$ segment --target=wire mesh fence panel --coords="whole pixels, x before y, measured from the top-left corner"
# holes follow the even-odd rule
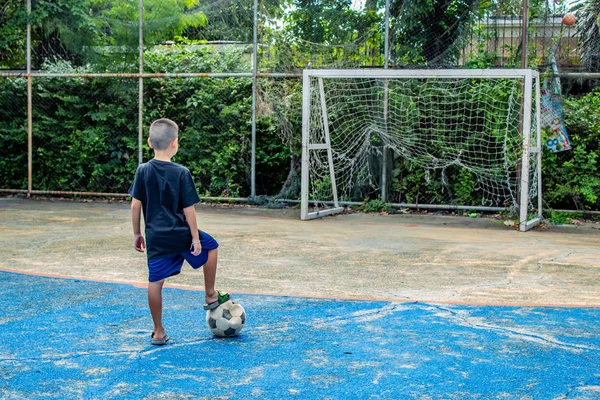
[[[27,80],[23,78],[0,78],[0,189],[27,189],[28,165],[27,111]]]
[[[462,50],[470,44],[472,30],[489,12],[489,8],[493,6],[493,2],[480,2],[476,0],[466,0],[462,1],[446,0],[425,1],[421,0],[410,0],[408,1],[392,1],[390,8],[390,65],[395,66],[426,66],[439,68],[446,67],[459,67]]]
[[[174,78],[172,79],[146,79],[144,89],[144,126],[148,128],[153,120],[164,117],[172,118],[179,126],[180,149],[173,160],[187,167],[191,171],[201,195],[208,196],[246,197],[250,195],[251,167],[251,114],[252,80],[248,78]],[[145,160],[152,156],[146,153]]]
[[[184,44],[174,45],[160,45],[147,50],[144,54],[144,72],[151,73],[250,73],[252,68],[252,49],[245,45],[223,45],[213,44],[188,45]]]
[[[33,190],[123,193],[127,192],[137,165],[137,149],[138,145],[137,132],[137,81],[133,79],[79,78],[34,78],[33,93]]]
[[[27,8],[25,2],[19,1],[8,1],[0,7],[0,70],[22,70],[26,68]]]
[[[521,66],[521,51],[523,27],[522,20],[522,1],[515,1],[507,0],[495,2],[482,2],[473,9],[472,23],[468,28],[470,39],[463,47],[461,65],[478,68],[506,66],[510,67]]]
[[[545,150],[543,164],[544,203],[545,207],[559,209],[600,210],[600,175],[598,171],[600,156],[600,115],[598,111],[600,103],[600,79],[560,78],[564,94],[566,90],[576,95],[566,96],[562,98],[564,125],[570,142],[571,150],[555,152]],[[550,127],[543,138],[544,142],[556,136]]]
[[[96,72],[137,72],[139,63],[138,47],[139,39],[139,0],[125,0],[117,2],[80,0],[53,2],[33,0],[31,17],[32,47],[32,69],[49,69],[58,63],[64,68],[86,66]]]
[[[246,0],[241,2],[234,0],[201,0],[203,1],[177,2],[177,6],[163,5],[165,9],[162,13],[144,13],[144,40],[148,50],[144,61],[154,60],[154,65],[148,65],[148,71],[173,73],[178,72],[250,72],[253,49],[253,2]]]
[[[33,71],[42,70],[48,72],[83,72],[77,68],[85,67],[86,72],[114,72],[118,73],[137,72],[139,68],[139,0],[113,1],[76,0],[67,2],[54,2],[31,0],[31,15],[27,15],[26,1],[7,1],[0,9],[0,68],[12,70],[26,70],[26,53],[27,21],[31,26],[31,67]]]
[[[198,0],[193,7],[193,12],[197,12],[202,14],[204,18],[202,22],[194,26],[188,26],[183,33],[183,37],[187,39],[234,45],[241,44],[252,44],[253,38],[254,14],[254,2],[251,0],[240,1],[236,0]]]
[[[578,42],[578,49],[580,53],[582,66],[587,71],[591,71],[600,72],[600,66],[600,0],[579,0],[575,1],[576,17],[577,15],[576,25],[577,33],[580,39]]]
[[[481,2],[472,9],[473,17],[472,24],[467,27],[471,37],[467,43],[463,42],[460,65],[480,67],[511,67],[522,66],[521,56],[523,32],[523,1],[516,1],[507,0],[495,2]],[[563,22],[563,16],[567,14],[572,5],[568,2],[556,1],[529,1],[529,17],[527,29],[527,66],[544,69],[554,60],[561,66],[570,67],[575,67],[579,65],[579,56],[578,43],[582,40],[575,25],[568,25]]]
[[[300,199],[300,172],[302,143],[301,138],[302,114],[302,80],[297,78],[258,78],[257,83],[258,88],[257,103],[257,137],[256,176],[257,194],[289,199]]]
[[[327,67],[350,68],[382,66],[384,56],[384,25],[385,3],[380,0],[376,1],[369,0],[365,2],[332,1],[316,0],[312,1],[298,0],[289,2],[273,1],[261,2],[259,17],[259,71],[284,72],[298,71],[304,68],[320,68]]]
[[[571,24],[569,19],[564,17],[568,12],[568,6],[566,2],[549,2],[542,8],[535,10],[530,22],[529,39],[528,46],[530,65],[542,69],[550,67],[551,69],[553,63],[560,67],[571,67],[580,65],[580,50],[578,44],[580,37],[575,25]],[[564,19],[569,23],[563,23]]]

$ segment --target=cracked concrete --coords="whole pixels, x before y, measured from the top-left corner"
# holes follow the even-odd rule
[[[220,242],[219,257],[218,287],[239,293],[256,293],[280,295],[452,303],[512,305],[600,306],[600,224],[574,227],[542,227],[523,234],[492,219],[451,216],[347,214],[308,222],[299,221],[299,211],[295,209],[276,210],[242,207],[220,207],[198,205],[199,228],[212,234]],[[147,279],[145,255],[133,251],[129,204],[57,202],[4,198],[0,202],[0,270],[85,279],[132,283],[143,286]],[[180,275],[169,280],[171,285],[194,289],[203,289],[203,276],[186,266]]]

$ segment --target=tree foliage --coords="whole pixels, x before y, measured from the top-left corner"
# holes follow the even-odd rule
[[[579,98],[570,97],[565,99],[565,124],[574,150],[557,153],[545,153],[543,163],[544,189],[544,198],[550,207],[573,209],[571,208],[600,210],[600,88]]]
[[[29,18],[32,28],[32,51],[34,68],[38,68],[47,60],[64,59],[76,65],[95,64],[120,64],[122,68],[134,68],[137,59],[139,38],[139,2],[132,0],[58,0],[46,1],[41,0],[33,2],[31,14]],[[206,24],[206,16],[198,9],[198,0],[144,0],[144,43],[149,44],[162,43],[175,37],[191,27],[197,27]],[[0,68],[23,68],[25,63],[27,14],[24,0],[6,0],[2,9],[0,29]]]
[[[476,0],[393,0],[389,11],[391,15],[392,57],[394,65],[412,65],[417,64],[433,66],[456,63],[468,26],[474,15]]]
[[[27,13],[24,0],[17,1],[15,0],[7,0],[0,7],[0,69],[5,68],[23,68],[27,62],[25,60]]]
[[[137,79],[43,78],[34,80],[33,118],[34,122],[33,175],[34,189],[126,193],[138,163]],[[250,188],[251,126],[251,79],[247,78],[147,79],[144,86],[144,124],[147,128],[152,120],[167,116],[180,124],[181,147],[174,160],[190,168],[203,195],[248,196]],[[0,181],[4,188],[27,188],[26,79],[0,79]],[[264,191],[279,190],[285,179],[290,154],[275,132],[275,122],[267,115],[257,122],[257,134],[260,138],[257,150],[257,182]],[[224,57],[223,52],[203,50],[164,53],[150,50],[145,56],[146,65],[150,72],[179,65],[178,72],[247,69],[249,65],[239,65],[245,59],[236,53]],[[67,61],[44,65],[45,71],[66,73],[87,72],[83,67],[72,67]],[[144,142],[144,161],[153,155]]]

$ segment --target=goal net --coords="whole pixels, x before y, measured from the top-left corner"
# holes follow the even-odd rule
[[[511,210],[517,213],[522,231],[528,230],[541,221],[541,168],[540,89],[538,72],[530,70],[305,70],[303,77],[302,176],[301,219],[310,219],[342,211],[346,205],[363,204],[367,201],[403,207],[490,211]]]

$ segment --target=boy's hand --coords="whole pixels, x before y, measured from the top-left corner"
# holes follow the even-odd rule
[[[134,238],[134,245],[135,249],[139,252],[144,252],[146,247],[145,245],[145,241],[144,237],[140,234],[136,234]]]
[[[198,256],[201,252],[202,248],[200,242],[201,241],[193,241],[192,246],[193,250],[192,248],[191,254],[194,256]]]

